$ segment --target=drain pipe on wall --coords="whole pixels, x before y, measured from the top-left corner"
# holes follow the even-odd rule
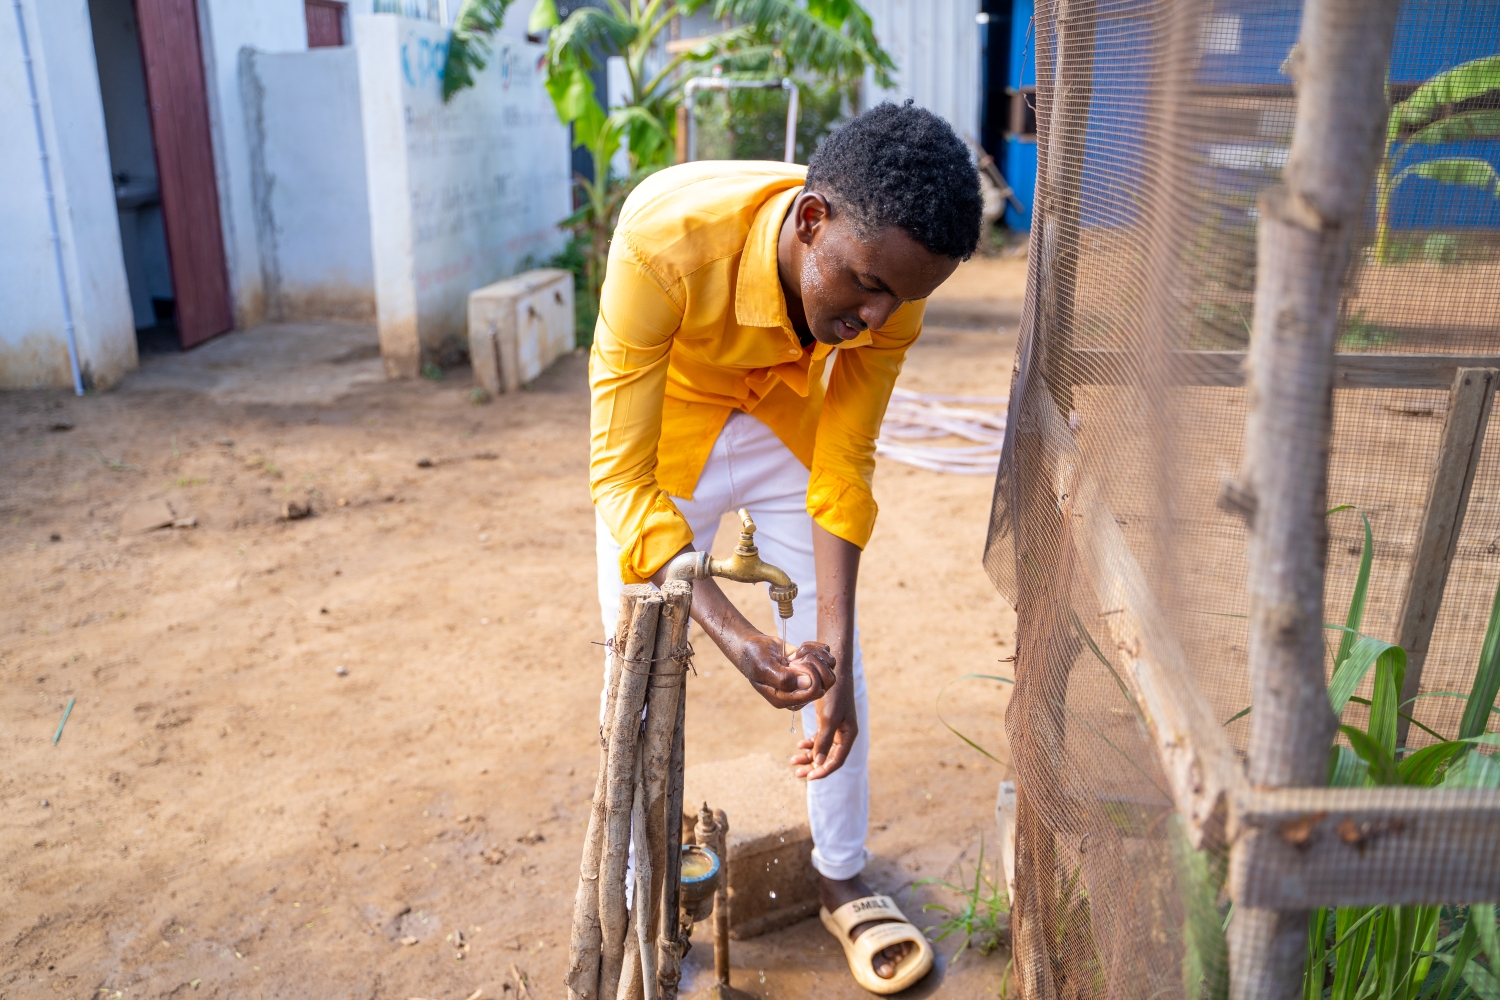
[[[27,32],[21,0],[13,0],[23,61],[25,67],[39,151],[58,286],[63,309],[66,338],[75,395],[82,396],[84,392],[69,293],[63,255],[48,152],[33,63],[30,53]]]

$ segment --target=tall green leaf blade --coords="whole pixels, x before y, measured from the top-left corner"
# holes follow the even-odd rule
[[[1340,745],[1331,747],[1328,783],[1329,787],[1362,787],[1367,786],[1370,772],[1369,765],[1350,748]]]
[[[1465,966],[1464,978],[1475,994],[1482,1000],[1500,1000],[1500,984],[1492,972],[1472,959]]]
[[[1330,996],[1332,1000],[1353,1000],[1359,994],[1362,983],[1360,977],[1369,954],[1372,929],[1367,922],[1360,926],[1361,921],[1370,910],[1363,907],[1339,907],[1335,912],[1335,940],[1341,943],[1334,949],[1335,959],[1334,981]]]
[[[1500,788],[1500,762],[1493,756],[1481,754],[1467,753],[1458,762],[1450,766],[1445,776],[1443,787]]]
[[[1413,753],[1400,762],[1397,769],[1402,784],[1427,787],[1442,783],[1446,769],[1451,761],[1466,748],[1466,744],[1458,741],[1448,741],[1427,746]]]
[[[1393,758],[1378,741],[1369,734],[1352,726],[1343,725],[1338,728],[1348,738],[1353,751],[1370,766],[1370,778],[1378,785],[1395,784],[1398,776]]]
[[[1497,932],[1495,903],[1472,904],[1469,909],[1469,922],[1474,926],[1480,945],[1488,959],[1491,970],[1500,970],[1500,933]]]
[[[1439,954],[1436,958],[1449,966],[1434,997],[1446,1000],[1452,996],[1461,979],[1463,971],[1478,945],[1477,929],[1471,908],[1458,941],[1451,955]]]
[[[1486,731],[1489,718],[1497,695],[1500,691],[1500,588],[1497,589],[1486,629],[1476,676],[1464,709],[1459,728],[1459,739],[1478,736]]]
[[[1348,701],[1372,666],[1383,656],[1400,647],[1369,636],[1361,636],[1354,644],[1348,656],[1334,673],[1328,688],[1331,707],[1336,716],[1341,714]],[[1405,651],[1401,650],[1401,662],[1403,673],[1405,665]]]
[[[1377,660],[1367,733],[1380,744],[1382,748],[1393,760],[1396,756],[1399,694],[1403,685],[1406,665],[1406,653],[1401,647],[1392,645],[1380,655]]]
[[[1327,921],[1332,912],[1326,908],[1320,908],[1312,912],[1309,923],[1308,946],[1307,956],[1304,967],[1303,1000],[1322,1000],[1326,974],[1327,956]],[[1184,995],[1191,998],[1195,993],[1188,991]]]
[[[1335,669],[1347,659],[1360,630],[1366,603],[1373,558],[1373,540],[1371,527],[1368,519],[1361,510],[1360,514],[1363,524],[1363,541],[1359,567],[1343,634],[1334,661]]]
[[[1414,907],[1414,933],[1412,950],[1404,957],[1407,967],[1404,986],[1401,991],[1408,1000],[1415,1000],[1433,964],[1431,954],[1435,950],[1440,927],[1440,908],[1436,906]]]

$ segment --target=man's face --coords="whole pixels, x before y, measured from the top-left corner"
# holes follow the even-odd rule
[[[803,192],[794,203],[792,211],[796,240],[802,245],[800,286],[804,311],[812,336],[821,343],[836,346],[853,339],[865,330],[883,327],[893,312],[905,302],[925,298],[955,271],[959,261],[928,251],[903,229],[888,226],[867,240],[860,238],[848,215],[831,209],[827,199],[815,192]]]

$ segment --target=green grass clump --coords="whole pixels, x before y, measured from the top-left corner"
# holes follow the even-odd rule
[[[978,860],[975,865],[973,884],[957,884],[941,879],[933,878],[918,880],[913,886],[932,884],[942,886],[958,894],[962,900],[956,908],[936,903],[925,904],[922,910],[940,912],[945,919],[926,930],[935,942],[955,934],[962,934],[962,943],[949,964],[953,965],[972,943],[983,956],[1007,943],[1009,931],[1009,902],[998,863],[994,877],[986,874],[984,859],[984,842],[981,834]],[[962,878],[962,866],[958,874]]]

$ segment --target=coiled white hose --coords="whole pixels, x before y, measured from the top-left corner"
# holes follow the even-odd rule
[[[876,445],[876,454],[916,467],[937,472],[976,475],[994,475],[998,467],[1005,426],[1008,397],[988,397],[915,393],[898,387],[893,390]],[[939,446],[912,442],[959,437],[976,444]]]

